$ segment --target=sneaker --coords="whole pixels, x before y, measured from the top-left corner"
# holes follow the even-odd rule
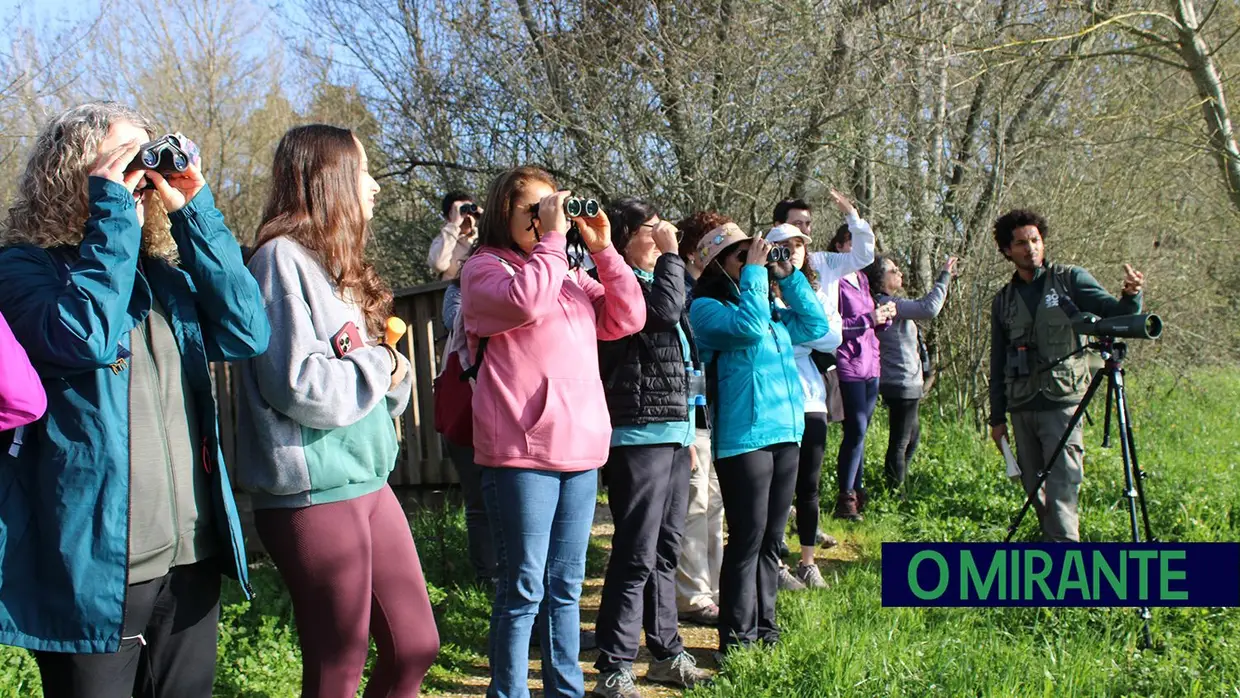
[[[591,694],[600,698],[640,698],[641,694],[634,685],[635,675],[630,668],[625,667],[618,670],[600,673],[598,681]]]
[[[689,688],[712,679],[710,673],[697,667],[695,658],[685,650],[679,654],[666,660],[651,661],[646,676],[646,680],[656,683],[667,684]]]
[[[799,564],[795,573],[796,578],[802,582],[807,588],[822,589],[827,588],[827,584],[822,576],[820,571],[816,564]]]
[[[779,573],[778,584],[779,590],[792,591],[802,591],[807,588],[803,583],[794,576],[787,566],[781,566]]]
[[[712,604],[686,612],[679,613],[678,617],[680,621],[691,624],[710,627],[717,626],[720,612],[718,605]]]
[[[837,546],[838,545],[838,541],[830,535],[822,531],[818,531],[816,539],[818,547],[825,549]]]

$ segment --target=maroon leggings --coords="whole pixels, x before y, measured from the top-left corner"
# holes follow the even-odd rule
[[[303,658],[302,698],[339,698],[355,696],[367,657],[370,636],[374,637],[379,657],[364,694],[366,698],[417,696],[425,674],[437,655],[439,640],[428,593],[408,521],[390,487],[386,485],[375,493],[349,500],[294,509],[264,509],[255,511],[256,530],[290,591]]]

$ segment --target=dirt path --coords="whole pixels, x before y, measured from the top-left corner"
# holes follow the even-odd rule
[[[680,632],[688,651],[696,657],[700,667],[713,671],[717,669],[713,654],[718,645],[718,634],[716,629],[681,623]],[[444,693],[436,694],[452,698],[485,696],[489,678],[486,662],[480,662],[470,674],[451,685]],[[682,695],[680,690],[648,683],[643,680],[652,656],[644,647],[644,639],[634,669],[638,677],[637,686],[643,698],[664,698]],[[581,601],[582,627],[594,630],[603,582],[602,577],[589,577],[584,583]],[[598,506],[592,534],[596,539],[606,541],[606,546],[610,551],[610,540],[614,531],[610,514],[605,506]],[[598,652],[592,650],[581,654],[580,663],[584,673],[587,696],[596,683],[598,674],[594,667]],[[539,651],[531,647],[530,685],[533,698],[542,697]],[[846,543],[827,551],[820,551],[818,557],[821,562],[847,560],[855,557],[855,551]]]

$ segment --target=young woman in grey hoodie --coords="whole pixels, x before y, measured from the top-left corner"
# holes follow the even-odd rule
[[[248,445],[237,455],[237,482],[251,492],[256,531],[289,589],[302,651],[302,698],[355,696],[373,637],[378,657],[366,687],[366,695],[416,696],[439,647],[434,617],[412,534],[402,507],[387,482],[400,451],[393,419],[406,411],[412,394],[408,358],[380,340],[392,302],[391,292],[363,256],[378,186],[368,172],[365,149],[349,130],[314,123],[289,130],[276,148],[271,191],[249,265],[261,291],[274,336],[266,353],[241,365],[237,442]]]
[[[879,254],[865,271],[878,304],[895,303],[896,316],[890,325],[877,331],[880,347],[881,370],[879,392],[889,410],[889,441],[885,461],[885,474],[889,491],[901,487],[906,475],[908,462],[912,459],[919,442],[919,404],[924,392],[924,381],[918,329],[914,321],[932,319],[938,316],[945,302],[950,281],[956,274],[956,257],[949,258],[939,274],[930,292],[916,300],[900,297],[903,287],[903,273],[891,258]]]

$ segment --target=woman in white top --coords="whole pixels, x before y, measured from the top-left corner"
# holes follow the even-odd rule
[[[818,536],[820,476],[827,436],[829,398],[823,374],[833,362],[832,354],[842,341],[842,319],[838,310],[838,286],[840,278],[863,268],[873,261],[875,246],[874,234],[868,223],[860,217],[850,201],[837,191],[831,190],[830,194],[852,233],[854,243],[850,252],[809,252],[811,242],[808,204],[796,211],[797,224],[783,223],[775,226],[766,236],[767,240],[790,250],[792,263],[808,277],[827,315],[830,329],[824,337],[793,347],[805,401],[805,430],[801,445],[796,490],[796,523],[801,545],[801,560],[795,573],[796,578],[809,587],[822,588],[826,586],[814,559]],[[827,537],[828,545],[835,542]]]

